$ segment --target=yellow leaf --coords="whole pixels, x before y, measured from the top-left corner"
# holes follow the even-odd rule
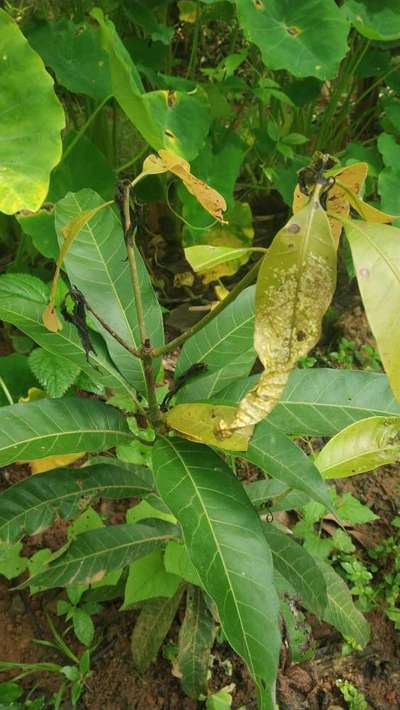
[[[326,172],[326,176],[333,176],[337,182],[328,190],[326,201],[326,211],[330,213],[335,213],[343,218],[347,218],[350,213],[350,203],[347,189],[357,196],[361,194],[368,171],[368,164],[364,162],[349,165],[342,168],[336,168]],[[306,205],[310,198],[302,193],[298,185],[295,189],[292,208],[294,215]],[[329,221],[334,239],[338,243],[342,228],[342,223],[329,216]]]
[[[28,389],[28,391],[27,396],[23,397],[19,397],[18,402],[21,403],[26,403],[34,401],[45,398],[47,398],[47,395],[45,391],[41,389],[34,387]]]
[[[235,418],[231,424],[225,421],[221,422],[221,429],[227,437],[237,429],[254,425],[268,414],[279,400],[291,370],[299,358],[305,355],[319,341],[322,318],[330,303],[336,285],[336,247],[326,215],[317,198],[318,186],[312,198],[303,209],[291,218],[287,224],[275,237],[271,246],[263,259],[258,276],[256,290],[256,310],[254,347],[264,367],[264,371],[254,389],[248,393],[240,403]]]
[[[42,316],[45,327],[52,332],[56,332],[62,329],[62,325],[55,310],[55,300],[58,282],[62,264],[74,240],[83,228],[98,211],[114,203],[109,201],[96,207],[81,213],[67,224],[62,231],[62,235],[64,240],[59,253],[56,264],[56,268],[53,279],[50,294],[49,303]]]
[[[152,174],[156,174],[169,171],[178,176],[182,181],[187,189],[198,201],[203,207],[207,211],[217,220],[224,224],[223,214],[227,208],[225,200],[222,195],[202,181],[191,174],[190,164],[185,160],[171,151],[166,149],[159,150],[159,159],[156,155],[151,155],[144,161],[143,168],[143,173]]]
[[[389,223],[394,221],[400,217],[400,215],[391,215],[380,210],[366,203],[338,180],[337,179],[337,184],[345,190],[350,204],[353,209],[360,214],[363,219],[369,222],[383,224]]]
[[[222,439],[219,430],[219,423],[222,418],[230,425],[235,415],[235,407],[224,405],[214,405],[206,403],[195,403],[191,404],[180,404],[170,409],[166,415],[166,420],[168,425],[191,440],[231,451],[247,451],[249,439],[252,433],[252,427],[242,429],[230,437],[228,441]]]
[[[64,467],[76,461],[82,457],[85,452],[78,453],[65,455],[57,455],[35,460],[36,461],[29,462],[32,474],[34,475],[46,472],[53,469]]]

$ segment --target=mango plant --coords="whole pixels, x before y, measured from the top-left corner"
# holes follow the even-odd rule
[[[32,49],[4,10],[0,12],[0,57],[13,65],[5,101],[18,101],[21,113],[14,117],[9,132],[17,138],[1,148],[0,208],[7,214],[17,213],[18,222],[40,218],[55,265],[51,284],[21,272],[0,276],[0,318],[38,345],[30,357],[37,379],[47,390],[38,399],[0,407],[0,464],[5,467],[17,462],[38,462],[41,472],[5,489],[0,496],[0,541],[5,550],[50,526],[57,517],[71,520],[103,498],[142,498],[129,512],[126,524],[97,525],[70,538],[65,548],[35,564],[23,584],[33,591],[65,586],[83,593],[103,586],[122,585],[125,609],[142,606],[131,641],[134,663],[143,672],[154,659],[184,598],[185,608],[177,659],[183,689],[193,699],[207,694],[208,661],[218,625],[233,650],[244,660],[256,685],[259,709],[275,709],[282,622],[291,613],[288,598],[326,621],[360,648],[367,644],[370,632],[341,576],[303,546],[290,528],[274,521],[274,512],[293,509],[293,500],[315,501],[339,518],[326,480],[360,473],[400,459],[399,349],[396,325],[400,303],[399,229],[389,224],[397,219],[362,200],[369,165],[363,161],[341,166],[329,154],[318,152],[292,180],[295,186],[291,216],[267,248],[240,244],[186,243],[185,255],[198,274],[251,261],[246,273],[214,308],[177,338],[166,341],[162,310],[151,272],[140,248],[140,189],[159,179],[168,203],[171,183],[177,183],[185,219],[200,215],[200,228],[223,229],[236,207],[197,173],[191,162],[200,153],[209,126],[204,98],[189,91],[145,90],[142,78],[111,21],[96,7],[82,33],[75,33],[68,20],[32,33]],[[332,77],[344,54],[351,20],[362,33],[370,33],[370,14],[355,15],[356,2],[345,2],[347,13],[332,2],[304,2],[295,12],[291,4],[236,0],[237,16],[246,38],[259,47],[264,62],[276,70],[290,69],[295,76]],[[120,180],[114,196],[113,176],[95,191],[92,184],[70,186],[64,162],[49,174],[61,157],[60,132],[64,125],[63,111],[39,53],[66,88],[98,99],[97,113],[112,97],[146,144],[134,173]],[[323,318],[336,288],[338,242],[348,239],[363,301],[386,374],[340,370],[301,370],[295,366],[318,343]],[[174,379],[166,393],[162,381],[162,357],[179,349]],[[330,438],[315,459],[304,452],[294,437]],[[244,461],[256,466],[264,477],[250,484],[240,481],[236,465]],[[53,34],[76,44],[73,65],[64,64]],[[317,44],[311,8],[317,8],[331,44]],[[65,162],[79,144],[86,127],[63,144]],[[79,467],[58,467],[56,456],[85,460]],[[92,82],[76,66],[83,51],[92,72]],[[300,46],[307,63],[301,70],[293,68]],[[38,149],[26,136],[38,133],[43,141]],[[41,158],[32,170],[28,164],[37,151]],[[251,375],[257,356],[263,371]],[[156,20],[152,31],[167,40]],[[49,203],[36,215],[47,194],[50,179]],[[279,23],[285,6],[286,29]],[[150,21],[142,6],[142,22]]]

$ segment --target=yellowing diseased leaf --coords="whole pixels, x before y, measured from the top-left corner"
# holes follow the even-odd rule
[[[341,431],[330,440],[321,451],[315,461],[316,465],[325,479],[340,478],[348,477],[372,470],[380,466],[395,463],[400,460],[400,416],[390,417],[375,416],[355,422]]]
[[[55,299],[61,268],[64,260],[74,240],[86,224],[92,219],[94,215],[105,207],[113,204],[113,201],[109,201],[81,213],[64,227],[62,234],[64,240],[59,253],[56,264],[56,268],[52,282],[49,303],[43,314],[43,322],[46,328],[52,332],[56,332],[62,329],[62,325],[55,310]]]
[[[76,461],[84,456],[85,452],[78,452],[80,453],[69,454],[57,456],[57,455],[35,460],[30,462],[30,466],[32,474],[38,474],[46,472],[50,470],[67,466],[72,463]]]
[[[220,264],[225,264],[230,261],[235,261],[239,259],[243,256],[247,256],[254,249],[250,248],[234,248],[222,246],[196,245],[184,249],[186,259],[196,273],[203,273],[213,269]]]
[[[258,276],[256,290],[256,309],[254,347],[264,367],[264,371],[254,389],[250,391],[240,403],[235,418],[230,426],[226,421],[221,422],[221,431],[228,437],[237,429],[253,425],[269,414],[281,396],[291,370],[299,358],[305,355],[319,341],[322,318],[330,303],[336,285],[336,247],[326,215],[315,194],[304,208],[290,219],[286,226],[276,235],[271,246],[263,259]]]
[[[368,164],[364,162],[349,165],[343,168],[336,168],[326,172],[326,176],[333,176],[337,182],[329,189],[326,198],[326,211],[330,213],[334,213],[343,218],[347,218],[350,213],[350,203],[347,190],[357,196],[361,194],[368,171]],[[305,206],[310,198],[303,194],[300,189],[298,184],[295,189],[292,208],[294,215]],[[333,237],[336,243],[338,243],[342,228],[342,223],[334,218],[328,217]]]
[[[344,226],[351,250],[359,287],[369,323],[377,344],[379,353],[396,399],[400,402],[400,341],[399,324],[400,302],[400,229],[387,225],[370,224],[360,221],[346,220]]]
[[[213,405],[206,403],[178,404],[166,413],[166,421],[169,426],[193,441],[206,444],[231,451],[247,451],[249,440],[252,433],[252,427],[244,428],[234,434],[227,440],[222,439],[219,430],[219,423],[222,419],[229,424],[233,421],[235,414],[235,407],[224,405]]]
[[[205,210],[211,214],[214,218],[224,224],[223,214],[227,208],[226,202],[222,195],[208,185],[203,181],[191,174],[190,164],[185,160],[167,149],[161,149],[159,153],[160,158],[155,155],[151,155],[146,158],[143,164],[143,173],[152,174],[159,174],[167,171],[171,172],[180,178],[189,192],[195,197]]]
[[[383,224],[389,223],[394,221],[400,217],[400,215],[390,215],[366,203],[359,197],[343,185],[343,189],[347,195],[351,207],[365,220],[369,222]],[[341,183],[338,179],[337,184],[342,187]]]

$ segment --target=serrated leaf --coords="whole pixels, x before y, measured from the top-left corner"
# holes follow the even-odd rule
[[[359,474],[387,464],[395,463],[400,460],[400,417],[372,417],[355,423],[340,432],[329,441],[320,452],[314,462],[325,479],[343,478]]]
[[[139,348],[141,343],[130,272],[129,264],[126,260],[126,250],[121,223],[112,209],[106,209],[97,214],[90,222],[86,222],[73,242],[65,259],[65,267],[71,283],[75,285],[82,291],[90,306],[132,347]],[[60,236],[67,225],[80,220],[87,212],[101,210],[102,200],[93,190],[86,189],[76,193],[70,193],[56,205],[56,230]],[[154,293],[149,275],[137,249],[136,258],[138,267],[141,293],[148,336],[155,347],[163,345],[163,330],[161,310]],[[120,371],[133,386],[140,391],[145,392],[145,383],[142,361],[123,348],[101,325],[95,324],[106,342],[111,356]]]
[[[245,451],[248,447],[248,442],[252,432],[250,427],[244,427],[237,431],[228,439],[221,438],[219,431],[219,423],[223,420],[229,424],[234,419],[236,408],[223,405],[215,405],[204,403],[178,404],[166,413],[166,422],[169,427],[179,432],[189,439],[216,447],[233,451]]]
[[[211,651],[215,634],[215,626],[211,615],[205,602],[202,590],[191,587],[187,590],[185,616],[179,632],[178,653],[178,667],[181,674],[181,684],[184,691],[189,697],[196,699],[201,695],[207,693],[208,670]]]
[[[149,493],[152,488],[151,481],[145,479],[143,474],[147,474],[147,470],[140,467],[125,468],[106,464],[97,464],[79,469],[70,469],[58,470],[26,479],[2,491],[0,498],[0,540],[6,542],[14,542],[25,534],[34,535],[47,529],[57,517],[68,520],[98,497],[107,498],[126,498]]]
[[[124,596],[124,601],[121,609],[126,610],[138,602],[148,599],[158,597],[165,597],[169,598],[174,596],[181,581],[180,577],[166,571],[163,561],[163,554],[161,550],[155,549],[149,554],[137,560],[130,564],[128,576],[125,587]]]
[[[242,453],[241,457],[250,461],[274,478],[284,483],[289,487],[302,491],[314,500],[318,501],[331,511],[333,511],[328,489],[315,465],[297,445],[287,436],[274,427],[267,419],[257,425],[247,451]]]
[[[45,458],[49,455],[73,453],[83,450],[88,451],[104,451],[131,438],[131,434],[124,418],[120,413],[101,402],[84,398],[75,398],[71,397],[56,401],[44,399],[23,404],[13,405],[0,408],[0,467],[21,460],[29,460]]]
[[[264,371],[254,389],[249,392],[239,404],[235,418],[229,425],[222,423],[221,428],[227,437],[238,428],[253,425],[268,415],[281,397],[291,371],[299,358],[307,354],[320,338],[322,318],[331,301],[336,283],[336,246],[332,236],[328,220],[318,201],[316,192],[312,200],[278,232],[262,262],[257,278],[254,347],[264,367]]]
[[[231,646],[246,662],[258,685],[264,688],[264,695],[272,694],[280,646],[280,639],[278,619],[279,605],[273,584],[271,554],[264,538],[261,524],[241,485],[227,466],[216,454],[206,447],[180,440],[162,439],[154,446],[153,461],[156,482],[161,496],[180,523],[187,550],[205,589],[216,603],[224,633]]]
[[[287,434],[313,436],[332,436],[353,422],[373,416],[400,415],[400,405],[396,403],[386,375],[380,373],[319,368],[317,369],[295,369],[290,375],[288,384],[279,402],[269,416],[269,422]],[[253,385],[257,378],[256,376],[238,382],[215,396],[217,402],[233,404],[241,399]]]
[[[38,347],[30,354],[28,359],[30,368],[40,384],[47,392],[50,397],[55,398],[61,397],[75,381],[80,371],[78,367],[64,358],[58,357]]]
[[[48,588],[80,584],[90,584],[100,581],[109,571],[123,568],[135,560],[148,554],[167,540],[174,536],[176,528],[170,524],[160,521],[141,523],[133,525],[126,524],[107,526],[85,532],[77,536],[66,551],[61,555],[45,570],[29,578],[25,584]]]
[[[359,287],[369,323],[376,340],[381,359],[397,401],[400,401],[400,342],[397,324],[400,307],[400,265],[398,257],[400,230],[392,226],[369,224],[352,220],[347,220],[344,225],[347,238],[350,244],[354,264]]]
[[[5,321],[14,325],[47,351],[58,356],[63,357],[74,363],[96,383],[115,391],[122,392],[132,400],[131,388],[112,363],[106,351],[102,339],[95,334],[90,334],[96,349],[96,354],[92,353],[88,364],[84,349],[75,328],[72,324],[65,322],[61,332],[51,332],[46,329],[41,318],[49,296],[49,289],[38,278],[23,274],[5,274],[0,277],[0,318]]]
[[[131,637],[131,648],[133,663],[140,673],[145,673],[155,659],[168,632],[178,609],[183,590],[182,586],[171,599],[153,599],[145,602],[138,618]]]
[[[295,541],[291,535],[281,531],[272,524],[267,523],[263,526],[265,536],[273,556],[274,566],[278,571],[292,586],[308,608],[317,616],[321,616],[327,604],[327,589],[324,577],[312,556],[300,545]]]
[[[289,0],[242,0],[236,0],[238,18],[247,39],[259,47],[265,65],[270,69],[285,69],[295,76],[302,77],[315,76],[321,79],[328,79],[336,76],[339,63],[347,51],[347,39],[349,24],[343,11],[331,0],[302,0],[301,4],[295,4]]]
[[[1,170],[0,189],[0,210],[9,215],[23,209],[37,211],[46,198],[51,170],[60,161],[62,149],[60,133],[65,125],[64,113],[54,91],[53,81],[46,71],[41,59],[30,46],[16,24],[4,10],[0,10],[0,47],[1,67],[0,78],[0,129],[2,137],[0,155]]]

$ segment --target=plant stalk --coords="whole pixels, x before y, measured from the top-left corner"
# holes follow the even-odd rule
[[[64,161],[79,141],[84,133],[85,133],[100,111],[104,106],[112,97],[111,95],[103,100],[95,109],[70,143],[65,150],[62,157],[62,161]]]

